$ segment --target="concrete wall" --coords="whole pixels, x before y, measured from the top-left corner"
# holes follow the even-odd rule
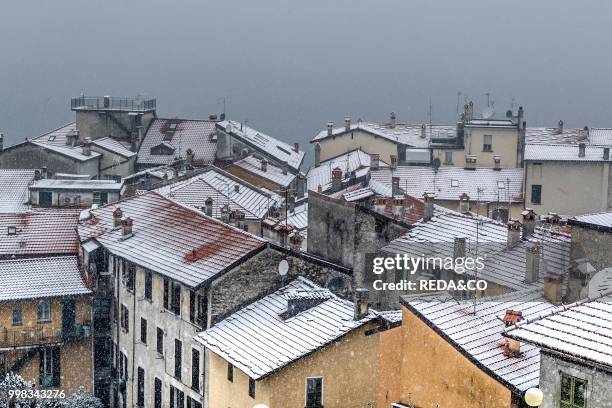
[[[555,212],[562,215],[577,215],[592,212],[607,211],[612,208],[612,192],[610,188],[611,184],[610,163],[598,162],[554,162],[548,161],[540,162],[528,161],[526,165],[525,175],[526,179],[526,197],[525,206],[533,209],[536,213],[543,214],[550,212]],[[542,185],[541,204],[532,204],[531,190],[533,184]]]
[[[361,130],[355,130],[348,133],[331,137],[318,141],[321,147],[321,151],[320,160],[323,161],[346,153],[352,150],[360,149],[370,154],[379,154],[381,160],[389,164],[391,155],[398,156],[398,145],[390,140],[370,134]]]
[[[582,379],[587,381],[587,407],[612,408],[612,373],[599,370],[592,367],[581,365],[561,359],[542,350],[540,362],[540,383],[539,387],[544,394],[544,399],[540,408],[555,408],[560,406],[561,378],[561,373]]]
[[[440,407],[457,408],[500,408],[512,406],[512,396],[510,390],[476,366],[450,344],[436,333],[426,324],[404,307],[402,324],[403,338],[401,353],[401,359],[400,402],[406,404],[411,400],[416,407],[434,407],[438,403]]]
[[[93,140],[109,136],[129,140],[131,135],[125,132],[126,129],[130,130],[134,129],[132,124],[133,118],[126,112],[81,111],[76,111],[76,125],[79,132],[79,143],[82,143],[85,138],[89,137]],[[142,118],[143,132],[147,130],[150,123],[155,118],[155,113],[149,112],[144,114]],[[110,119],[111,114],[116,120]],[[121,123],[122,127],[116,123]]]
[[[605,232],[579,226],[573,225],[571,234],[572,242],[572,259],[587,258],[589,261],[598,271],[605,268],[612,267],[612,254],[610,250],[612,247],[612,232]]]
[[[378,360],[379,334],[365,336],[365,331],[373,326],[368,325],[356,330],[340,340],[329,345],[306,357],[292,363],[280,371],[256,383],[255,399],[248,396],[248,376],[238,369],[234,367],[234,382],[227,381],[227,361],[209,351],[211,366],[211,380],[210,407],[244,408],[263,403],[272,408],[301,407],[305,406],[305,385],[307,377],[323,377],[323,405],[327,408],[362,407],[373,406],[376,399],[377,382],[379,366]]]
[[[477,167],[494,167],[494,162],[493,158],[496,154],[501,157],[501,163],[502,167],[517,167],[517,148],[519,141],[519,133],[517,129],[475,128],[466,128],[464,144],[465,146],[465,154],[472,154],[477,156]],[[483,151],[484,135],[492,135],[492,152],[487,152]],[[455,159],[455,165],[461,167],[465,166],[465,155],[464,157]]]
[[[100,161],[100,178],[107,179],[113,178],[115,176],[125,177],[134,173],[135,169],[136,155],[129,158],[123,157],[100,147],[96,145],[92,145],[91,150],[102,154],[103,155]]]
[[[46,150],[39,146],[29,143],[25,143],[3,150],[0,154],[0,168],[11,169],[39,169],[42,167],[47,167],[49,177],[56,173],[83,174],[87,174],[95,178],[98,174],[98,160],[94,159],[83,165],[76,160],[60,154]]]

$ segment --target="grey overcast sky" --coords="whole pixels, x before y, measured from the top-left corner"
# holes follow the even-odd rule
[[[157,97],[159,116],[198,118],[220,112],[226,97],[228,115],[289,142],[298,141],[303,145],[331,119],[340,124],[345,116],[385,122],[390,111],[397,111],[399,122],[427,122],[430,97],[433,105],[433,122],[451,123],[455,119],[458,91],[474,100],[478,110],[487,102],[484,94],[490,91],[498,116],[502,116],[512,103],[525,106],[528,124],[554,126],[560,118],[569,126],[611,126],[612,2],[555,0],[522,1],[392,0],[367,1],[345,0],[272,1],[134,0],[127,1],[25,0],[5,2],[0,9],[0,127],[12,144],[73,120],[68,99],[82,92],[92,95],[145,95]]]

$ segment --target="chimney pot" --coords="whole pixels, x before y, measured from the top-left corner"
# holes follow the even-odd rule
[[[205,202],[205,214],[208,216],[212,217],[213,207],[213,199],[210,197],[208,197]]]
[[[113,227],[115,228],[120,226],[122,222],[122,219],[123,213],[119,206],[113,211],[112,216],[113,214]]]
[[[525,239],[534,234],[537,214],[530,208],[526,208],[522,213],[523,225],[523,234],[522,238]]]
[[[350,131],[351,127],[351,119],[350,117],[346,117],[344,120],[345,124],[345,131]]]
[[[263,172],[267,172],[267,166],[268,162],[265,158],[261,160],[261,169]]]
[[[585,157],[585,153],[586,147],[585,143],[579,143],[578,148],[579,146],[579,152],[578,156],[581,158]]]
[[[390,155],[390,165],[391,169],[397,169],[398,164],[398,160],[396,155]]]
[[[367,316],[369,312],[369,293],[368,289],[363,288],[359,288],[355,290],[354,313],[354,320],[360,320]]]
[[[334,123],[332,122],[328,122],[327,125],[327,135],[330,136],[333,134],[333,129]]]
[[[235,184],[234,187],[234,189],[235,193],[239,193],[240,192],[240,188],[239,184]]]
[[[342,175],[342,171],[341,169],[337,167],[332,170],[332,191],[335,192],[339,191],[341,189]]]
[[[526,270],[525,283],[532,283],[537,282],[539,276],[541,247],[539,242],[528,244],[526,248]]]
[[[558,125],[557,133],[560,134],[563,132],[563,120],[559,120]]]
[[[129,217],[127,218],[122,220],[121,224],[122,226],[122,238],[124,239],[128,238],[132,235],[133,227],[133,220]]]
[[[393,178],[392,176],[392,196],[394,197],[400,195],[401,195],[400,186],[400,177],[398,177],[394,176]]]
[[[424,193],[423,197],[424,201],[424,221],[428,221],[432,219],[434,211],[434,194]]]
[[[463,213],[464,214],[468,213],[470,210],[470,198],[468,194],[466,193],[462,193],[459,200],[460,201],[459,206],[459,212]]]
[[[82,154],[86,156],[90,156],[91,154],[91,145],[92,143],[90,138],[88,137],[86,137],[83,143],[82,148]]]
[[[510,249],[514,247],[520,240],[521,228],[521,224],[518,220],[514,219],[510,219],[507,225],[507,231],[508,229],[507,238],[507,248]]]
[[[425,137],[426,139],[426,126],[425,124],[421,124],[421,126],[420,137],[424,139]]]
[[[501,170],[501,157],[498,155],[494,155],[494,170]]]
[[[370,168],[375,170],[379,168],[379,164],[380,156],[379,154],[370,154]]]

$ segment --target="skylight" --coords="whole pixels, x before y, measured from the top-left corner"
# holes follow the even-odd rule
[[[7,231],[7,235],[16,235],[17,232],[16,227],[17,226],[8,226]]]
[[[456,179],[451,179],[451,187],[459,187],[459,181]]]

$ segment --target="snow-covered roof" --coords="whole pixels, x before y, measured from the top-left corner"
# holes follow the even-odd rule
[[[266,179],[284,187],[287,187],[295,179],[296,175],[286,171],[284,173],[282,168],[267,162],[266,171],[262,171],[261,159],[251,155],[232,164],[253,174]]]
[[[527,127],[525,133],[525,140],[527,144],[576,144],[588,141],[588,131],[581,128],[568,128],[564,127],[561,131],[556,127]]]
[[[506,331],[506,336],[549,350],[600,365],[612,367],[612,300],[608,297],[602,297],[595,300],[588,299],[562,308],[544,315],[518,323]]]
[[[110,137],[103,137],[105,138],[96,139],[92,141],[93,145],[97,146],[105,150],[118,155],[128,158],[134,157],[137,153],[131,151],[127,145],[120,142]]]
[[[49,209],[14,213],[0,213],[0,256],[25,256],[63,254],[74,254],[78,252],[78,243],[76,229],[80,210],[63,210]],[[12,234],[12,228],[16,229],[15,234]]]
[[[299,230],[303,230],[307,228],[308,224],[308,203],[303,204],[295,207],[293,211],[288,213],[287,220],[287,224],[290,225]]]
[[[241,210],[247,219],[261,219],[265,217],[269,209],[280,205],[276,198],[252,185],[217,168],[211,167],[205,171],[187,179],[163,186],[155,190],[165,196],[184,204],[201,210],[209,197],[213,199],[213,217],[217,218],[221,217],[221,210],[225,205],[229,205],[230,210]]]
[[[579,157],[579,145],[558,145],[530,144],[525,146],[525,160],[534,161],[566,161],[589,162],[601,162],[605,161],[610,162],[612,159],[604,159],[603,154],[604,148],[595,146],[585,146],[585,153],[583,157]]]
[[[529,345],[521,347],[522,356],[516,357],[506,356],[502,351],[503,334],[506,324],[501,320],[508,309],[520,311],[525,319],[529,319],[554,309],[556,307],[543,298],[541,289],[530,289],[477,301],[475,306],[472,300],[458,301],[447,295],[446,299],[416,296],[403,296],[402,302],[411,312],[431,326],[434,331],[470,360],[506,386],[520,392],[539,384],[540,362],[539,348]]]
[[[99,159],[102,155],[93,151],[88,155],[84,155],[82,147],[78,145],[74,146],[67,145],[68,135],[73,135],[76,129],[76,123],[73,122],[37,137],[30,141],[34,144],[49,150],[63,155],[79,161],[86,161],[94,159]]]
[[[307,178],[308,190],[312,190],[317,191],[319,185],[324,192],[331,187],[332,169],[339,168],[342,170],[343,180],[346,180],[351,172],[355,170],[357,178],[365,177],[370,170],[370,164],[371,158],[369,154],[359,149],[357,149],[327,160],[321,162],[319,166],[310,168],[307,174]],[[379,166],[385,168],[389,166],[382,161],[379,161]]]
[[[491,119],[483,118],[475,118],[466,123],[464,127],[474,127],[479,128],[483,127],[492,128],[517,128],[517,124],[512,121],[513,120],[507,119],[501,119],[489,118]]]
[[[117,182],[113,180],[82,180],[60,179],[42,179],[33,182],[30,186],[30,190],[48,190],[52,191],[56,190],[87,191],[97,191],[120,192],[123,186],[123,182]]]
[[[176,157],[187,158],[186,152],[190,148],[194,154],[193,163],[199,166],[213,164],[216,153],[215,121],[203,120],[173,119],[165,119],[159,118],[152,121],[139,149],[137,162],[142,165],[165,165],[173,163]],[[169,154],[152,154],[151,150],[161,145],[167,146]]]
[[[354,320],[354,306],[352,302],[342,299],[302,277],[298,278],[272,294],[246,306],[196,337],[203,345],[229,362],[255,380],[265,377],[295,361],[312,353],[369,322],[379,318],[379,314],[372,310],[362,320]],[[288,298],[297,294],[310,298],[315,293],[320,302],[294,316],[286,318],[282,316],[288,309]],[[323,289],[325,296],[321,298],[320,293]]]
[[[0,301],[6,301],[43,298],[50,297],[61,297],[88,294],[92,292],[85,285],[81,277],[77,256],[62,256],[54,257],[7,260],[0,260]]]
[[[452,211],[436,212],[430,221],[420,220],[414,224],[412,229],[402,236],[392,241],[381,250],[385,252],[396,254],[408,254],[414,256],[431,255],[444,257],[453,255],[454,238],[466,238],[466,254],[484,257],[484,268],[478,271],[478,278],[515,290],[537,287],[543,287],[543,279],[546,272],[565,274],[570,262],[571,238],[567,235],[537,227],[528,240],[521,240],[509,250],[507,246],[507,229],[506,225],[484,217],[477,218]],[[542,257],[547,262],[541,262],[538,280],[534,283],[526,283],[527,245],[540,242]]]
[[[301,165],[305,154],[303,151],[295,151],[294,147],[280,140],[249,127],[236,121],[228,120],[217,123],[216,127],[256,149],[259,153],[273,158],[282,163],[287,163],[288,166],[295,171],[299,171]]]
[[[26,211],[28,208],[29,196],[28,185],[34,180],[35,170],[7,169],[0,169],[0,212],[13,212]]]
[[[88,220],[79,222],[78,229],[79,239],[83,242],[94,239],[115,255],[192,287],[199,285],[231,267],[242,259],[265,247],[265,240],[206,216],[202,212],[183,205],[156,192],[147,193],[126,199],[91,210],[92,217]],[[133,221],[133,235],[126,239],[122,237],[121,228],[113,228],[113,213],[117,208],[121,209],[124,218],[130,217]]]
[[[602,227],[608,229],[612,228],[612,211],[604,212],[587,214],[575,216],[567,221],[572,225],[578,225],[589,226]]]
[[[391,188],[392,177],[400,177],[400,188],[405,193],[415,197],[422,197],[424,193],[433,193],[438,200],[449,200],[458,201],[462,193],[467,193],[473,203],[478,199],[482,202],[522,202],[523,180],[524,169],[520,168],[503,168],[499,170],[488,168],[477,168],[472,170],[456,167],[441,167],[437,171],[428,166],[399,166],[394,170],[388,169],[371,170],[371,179],[383,184]]]

